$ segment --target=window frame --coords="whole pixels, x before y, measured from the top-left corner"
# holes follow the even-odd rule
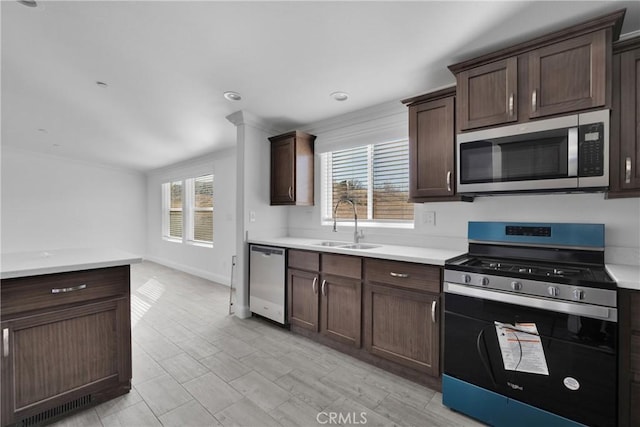
[[[212,212],[213,217],[214,207],[195,207],[195,183],[197,179],[210,176],[213,185],[214,173],[206,173],[181,179],[175,179],[162,183],[162,236],[163,240],[176,243],[181,243],[209,248],[213,248],[215,227],[212,224],[212,240],[210,241],[195,239],[194,224],[194,218],[195,212]],[[170,235],[170,213],[173,211],[182,211],[182,237],[179,237]],[[171,185],[179,182],[182,186],[182,208],[171,208]]]
[[[373,156],[374,146],[378,144],[401,142],[409,143],[406,138],[361,145],[359,147],[367,147],[367,218],[358,217],[358,226],[365,228],[370,227],[404,229],[414,229],[416,220],[415,205],[413,219],[409,220],[395,219],[373,219],[374,179],[373,169],[374,167]],[[332,199],[332,191],[328,190],[332,173],[332,162],[329,161],[330,157],[333,152],[342,151],[343,149],[335,149],[335,150],[324,152],[320,154],[320,167],[321,175],[320,179],[321,209],[321,226],[333,226],[334,221],[333,216],[333,209],[335,205]],[[354,226],[356,222],[352,219],[338,219],[336,224],[346,226]],[[344,149],[359,148],[357,146]],[[410,202],[408,197],[408,203],[415,204]],[[408,170],[409,164],[406,165]]]

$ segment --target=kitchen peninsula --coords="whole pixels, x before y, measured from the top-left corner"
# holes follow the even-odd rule
[[[1,426],[20,422],[22,426],[43,423],[75,410],[127,393],[131,387],[130,264],[140,262],[142,258],[121,251],[104,249],[65,249],[59,250],[2,254],[0,275],[2,348],[2,377]]]

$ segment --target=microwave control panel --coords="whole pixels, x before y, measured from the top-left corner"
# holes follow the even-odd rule
[[[578,152],[579,156],[578,163],[578,177],[602,176],[604,172],[604,123],[593,123],[579,126],[578,134],[579,142]]]

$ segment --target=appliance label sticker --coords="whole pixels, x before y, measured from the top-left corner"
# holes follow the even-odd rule
[[[514,325],[494,321],[494,322],[505,370],[530,373],[549,376],[548,368],[541,340],[535,323],[517,323]]]

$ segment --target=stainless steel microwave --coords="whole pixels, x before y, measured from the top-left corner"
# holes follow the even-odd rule
[[[609,184],[609,109],[496,128],[481,130],[457,135],[456,152],[457,156],[457,191],[462,194],[504,193],[509,192],[592,191],[605,189]]]

